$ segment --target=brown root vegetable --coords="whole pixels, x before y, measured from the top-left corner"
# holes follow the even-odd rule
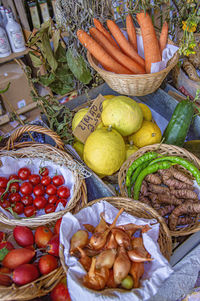
[[[140,194],[139,198],[139,202],[140,201],[150,206],[151,206],[151,203],[148,197],[146,197]]]
[[[157,185],[160,185],[162,182],[160,176],[157,174],[150,174],[146,176],[145,179],[147,182]]]
[[[178,198],[189,199],[198,200],[198,198],[197,194],[193,191],[185,189],[181,189],[177,190],[173,189],[171,190],[171,194]]]
[[[162,194],[158,194],[157,197],[157,202],[159,203],[163,203],[171,205],[173,205],[177,206],[183,203],[184,201],[180,199],[177,198],[173,195],[169,196],[171,195]]]
[[[151,193],[150,192],[149,197],[151,200],[151,205],[155,210],[159,210],[161,206],[159,202],[157,200],[157,194],[153,193]]]
[[[82,265],[86,271],[89,271],[91,265],[92,259],[88,256],[84,250],[79,247],[76,248],[79,250],[79,251],[81,255],[81,259],[80,257],[79,261]]]
[[[116,257],[117,251],[116,249],[107,249],[109,250],[105,250],[100,253],[96,258],[96,268],[99,269],[103,267],[105,267],[109,269],[111,269],[114,263]]]
[[[114,276],[114,280],[116,284],[120,284],[123,279],[127,276],[130,270],[131,264],[131,263],[128,256],[126,251],[124,247],[119,247],[118,254],[115,260],[113,267]]]
[[[162,216],[164,216],[170,213],[174,210],[175,206],[173,205],[168,205],[164,207],[163,207],[158,210],[158,213]]]
[[[190,60],[184,60],[183,64],[182,66],[184,70],[190,79],[194,81],[198,81],[196,82],[200,81],[200,77],[199,77],[195,68],[189,61]]]
[[[195,220],[196,219],[192,216],[185,216],[183,217],[179,217],[177,223],[177,225],[185,225],[193,223]]]
[[[151,193],[162,194],[170,194],[170,191],[168,187],[161,186],[153,184],[149,184],[148,187],[149,191],[153,192]]]
[[[194,187],[193,186],[186,183],[185,183],[173,178],[169,178],[167,179],[163,179],[163,183],[169,187],[171,189],[175,188],[178,189],[183,189],[194,190]]]
[[[169,179],[172,175],[171,168],[167,169],[162,169],[158,170],[158,174],[160,175],[162,179]]]
[[[78,230],[72,237],[70,243],[70,254],[73,254],[75,250],[79,247],[81,248],[85,247],[88,243],[89,239],[88,234],[88,232],[84,230]]]
[[[193,182],[191,178],[183,172],[173,167],[170,167],[170,172],[172,173],[173,177],[180,181],[192,186],[193,186]]]
[[[146,181],[144,180],[143,180],[140,191],[143,196],[148,196],[148,185]]]
[[[142,262],[138,263],[140,262],[132,262],[130,272],[128,272],[132,275],[134,282],[134,288],[139,288],[140,284],[140,280],[144,273],[144,263]]]
[[[177,206],[172,212],[169,217],[169,226],[170,230],[175,230],[175,228],[176,228],[179,216],[187,214],[199,214],[200,212],[200,203],[195,203],[188,201],[181,205]]]

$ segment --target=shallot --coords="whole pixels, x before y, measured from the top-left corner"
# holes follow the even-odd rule
[[[113,266],[114,278],[116,284],[120,284],[123,279],[127,276],[130,270],[131,264],[131,263],[128,256],[127,257],[127,253],[124,247],[122,245],[119,249],[118,254],[116,258]]]
[[[141,262],[152,261],[153,259],[154,258],[149,258],[149,257],[146,253],[146,249],[144,252],[142,248],[134,248],[134,249],[127,252],[129,257],[131,261],[136,262]]]
[[[128,234],[122,230],[117,228],[115,228],[111,230],[113,235],[114,235],[116,241],[119,246],[124,246],[125,248],[130,250],[131,248],[131,240]]]
[[[117,249],[118,245],[113,234],[111,233],[109,233],[109,237],[108,238],[105,246],[103,247],[106,249]]]
[[[70,254],[73,254],[75,250],[79,247],[83,248],[84,247],[88,244],[89,237],[88,236],[88,232],[84,230],[79,230],[72,236],[71,241]]]
[[[142,262],[132,262],[130,272],[128,272],[132,275],[134,282],[134,288],[139,288],[139,281],[142,276],[143,276],[144,272],[144,263]]]
[[[76,248],[79,250],[79,251],[81,255],[81,259],[80,257],[79,261],[82,265],[86,271],[89,271],[91,265],[92,259],[88,256],[87,255],[85,251],[79,247]]]
[[[94,231],[95,233],[100,232],[104,232],[107,228],[108,230],[108,225],[105,220],[103,216],[104,213],[102,212],[100,215],[100,220],[99,224],[95,227]]]
[[[96,268],[99,269],[102,267],[107,267],[108,269],[112,268],[113,265],[115,261],[116,253],[117,255],[117,250],[115,249],[108,249],[103,251],[97,256],[96,261]]]

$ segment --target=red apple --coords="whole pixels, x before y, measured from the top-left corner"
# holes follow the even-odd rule
[[[66,283],[66,277],[64,278],[56,285],[52,291],[50,297],[51,295],[51,301],[71,301],[71,300],[68,289]]]
[[[35,236],[35,241],[36,245],[40,248],[45,248],[47,245],[49,241],[53,236],[53,232],[46,226],[40,226],[36,229]]]
[[[59,235],[57,234],[55,234],[50,240],[47,245],[46,251],[50,254],[55,256],[59,256]]]
[[[28,227],[24,226],[15,226],[14,230],[13,231],[13,235],[15,239],[19,246],[26,247],[34,244],[34,236],[32,232]]]
[[[48,274],[58,267],[58,263],[57,259],[53,255],[47,254],[45,255],[44,255],[40,258],[38,266],[41,274],[44,275]]]

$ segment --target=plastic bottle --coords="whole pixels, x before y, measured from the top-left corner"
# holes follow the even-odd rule
[[[11,53],[11,49],[9,43],[8,38],[5,31],[3,27],[0,26],[0,58],[6,57],[10,55]]]
[[[32,22],[33,28],[40,28],[41,23],[40,20],[38,9],[36,1],[29,1],[27,2],[28,4],[31,16],[31,20]]]
[[[38,4],[39,3],[42,16],[43,22],[45,22],[49,20],[50,18],[49,10],[48,5],[46,0],[38,0]]]
[[[1,20],[2,24],[2,27],[6,28],[5,27],[7,22],[6,13],[5,15],[5,10],[4,6],[0,5],[0,14],[1,18],[2,22]]]
[[[6,13],[7,20],[6,29],[11,46],[13,52],[20,52],[26,50],[25,43],[21,27],[18,23],[14,20],[13,15],[11,11],[7,10]]]

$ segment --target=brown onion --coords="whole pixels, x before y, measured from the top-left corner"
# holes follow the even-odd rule
[[[86,271],[89,271],[91,265],[92,259],[89,257],[87,255],[85,251],[79,247],[76,248],[79,250],[79,251],[81,255],[81,259],[80,257],[79,261],[82,265]]]
[[[134,288],[139,288],[140,284],[139,286],[139,281],[142,276],[143,276],[144,272],[144,264],[143,262],[139,263],[135,262],[132,262],[130,272],[129,272],[132,276],[134,280]]]
[[[122,246],[123,247],[119,247],[119,249],[118,254],[116,258],[113,266],[114,278],[116,284],[120,284],[123,279],[128,275],[131,265],[131,263],[127,255],[127,253],[124,247]]]
[[[122,230],[117,228],[113,228],[115,229],[112,229],[112,233],[114,236],[116,241],[119,246],[124,246],[125,248],[130,250],[131,248],[131,240],[128,234]]]
[[[152,261],[153,259],[148,257],[147,255],[146,257],[146,251],[145,249],[145,253],[143,249],[144,248],[134,248],[134,249],[127,252],[129,257],[131,261],[135,262],[139,262]]]
[[[112,267],[114,263],[117,252],[115,249],[108,249],[103,251],[97,256],[96,261],[96,268],[99,269],[102,267],[107,267],[108,269],[112,268]]]
[[[75,250],[79,247],[83,248],[84,247],[88,244],[88,240],[89,240],[88,236],[88,232],[84,230],[78,230],[72,237],[70,242],[71,246],[70,247],[70,254],[73,254]]]
[[[142,251],[142,254],[146,257],[151,257],[151,256],[145,248],[143,242],[143,238],[141,237],[134,237],[131,242],[132,243],[132,247],[133,249],[138,248]]]
[[[95,227],[94,231],[95,233],[100,232],[104,232],[107,228],[108,230],[108,226],[103,216],[104,213],[102,212],[100,215],[100,220],[99,224]]]
[[[113,234],[111,233],[109,233],[109,235],[108,239],[104,248],[107,249],[117,249],[118,245]]]

